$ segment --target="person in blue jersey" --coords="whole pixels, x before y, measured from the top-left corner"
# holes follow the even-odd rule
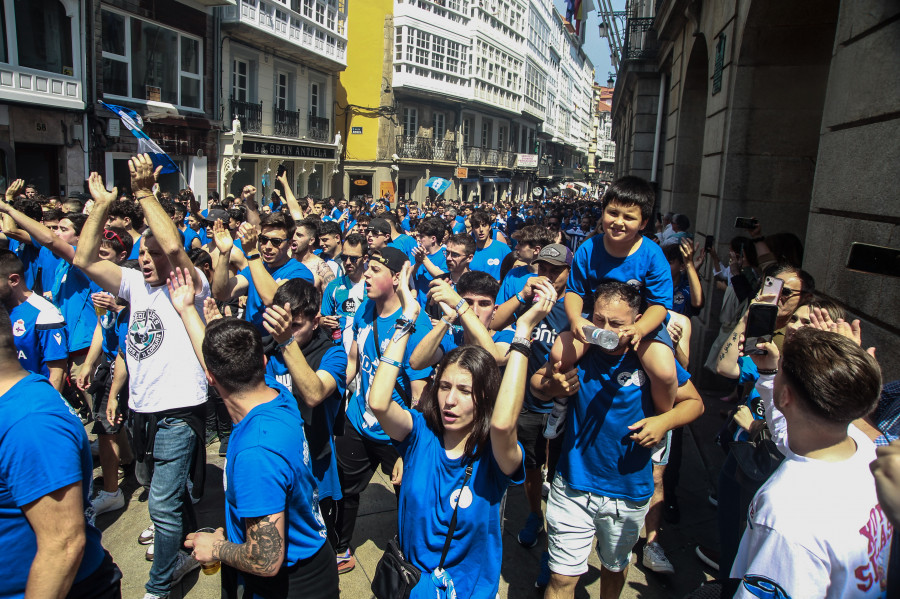
[[[414,232],[418,223],[420,215],[419,207],[417,202],[410,202],[408,209],[407,215],[402,219],[401,224],[402,229],[409,234]]]
[[[339,592],[333,549],[327,541],[327,533],[318,505],[318,495],[310,451],[304,431],[304,421],[293,394],[273,378],[266,376],[262,337],[258,329],[246,321],[230,318],[213,320],[206,329],[193,301],[194,291],[190,276],[180,269],[170,273],[168,285],[173,304],[180,313],[198,357],[205,366],[209,383],[215,387],[225,402],[234,424],[228,449],[224,474],[226,526],[211,533],[188,533],[185,544],[194,559],[202,563],[220,561],[222,565],[222,596],[266,599],[293,598],[337,599]]]
[[[110,208],[107,227],[116,227],[125,229],[133,240],[132,251],[127,257],[127,259],[139,259],[141,229],[144,227],[144,216],[143,211],[139,203],[129,200],[117,200]]]
[[[41,247],[33,243],[31,238],[28,234],[17,227],[12,219],[0,213],[0,238],[8,241],[8,249],[16,254],[22,262],[25,268],[25,283],[29,290],[41,292],[42,288],[38,276],[40,269],[39,256]],[[12,205],[22,213],[36,221],[44,221],[44,214],[40,204],[36,200],[10,194],[6,198],[6,202]],[[58,216],[55,222],[47,220],[44,224],[53,230],[58,227]]]
[[[418,301],[424,307],[427,302],[427,296],[431,281],[446,274],[448,269],[444,251],[441,245],[446,232],[446,224],[438,217],[429,217],[420,222],[417,228],[418,247],[413,250],[415,257],[413,264],[413,279]]]
[[[381,219],[387,222],[391,231],[388,246],[398,248],[406,254],[411,263],[415,261],[414,249],[417,245],[416,239],[404,233],[400,225],[400,222],[396,214],[392,212],[386,212],[381,215]]]
[[[507,363],[509,345],[516,331],[510,327],[500,330],[492,330],[492,322],[496,307],[496,295],[499,285],[493,277],[480,271],[469,271],[462,276],[454,288],[449,282],[439,279],[432,282],[431,299],[438,304],[442,312],[442,316],[419,344],[414,348],[409,364],[416,369],[438,364],[444,356],[457,347],[465,345],[477,345],[489,352],[501,368]]]
[[[641,234],[653,213],[655,194],[651,185],[643,179],[633,176],[619,178],[604,194],[602,202],[602,233],[589,238],[577,249],[568,283],[565,298],[566,311],[577,340],[585,342],[584,327],[591,324],[582,313],[585,307],[591,305],[590,294],[599,282],[608,279],[617,280],[638,287],[648,306],[641,321],[625,328],[621,335],[629,338],[633,349],[637,352],[649,381],[657,411],[661,413],[671,408],[677,388],[675,361],[671,339],[663,325],[672,306],[673,292],[671,270],[659,246]]]
[[[651,464],[651,447],[644,447],[632,426],[656,415],[646,375],[635,352],[629,351],[629,343],[622,331],[640,320],[641,295],[637,289],[625,283],[611,280],[596,287],[591,325],[617,333],[621,337],[615,350],[579,342],[572,331],[559,335],[552,352],[560,373],[578,369],[563,393],[569,395],[563,449],[548,500],[547,514],[550,580],[546,597],[573,597],[579,577],[586,571],[595,531],[598,539],[597,550],[601,564],[601,595],[606,598],[618,598],[625,582],[632,548],[638,539],[654,488]],[[545,366],[531,379],[540,394],[547,393],[540,383],[547,379]]]
[[[474,212],[470,220],[476,243],[476,250],[470,266],[471,270],[477,270],[489,273],[499,281],[501,266],[504,258],[511,253],[509,246],[502,242],[492,239],[491,224],[491,216],[482,209]]]
[[[219,301],[226,301],[247,294],[244,318],[262,331],[262,316],[266,305],[270,305],[279,281],[298,278],[314,283],[313,274],[306,266],[295,260],[291,260],[288,254],[294,231],[294,223],[290,216],[283,213],[276,213],[264,217],[261,221],[259,233],[249,223],[241,229],[244,249],[247,254],[248,266],[235,275],[230,277],[229,258],[234,246],[231,233],[220,225],[216,225],[214,238],[219,254],[215,264],[211,290],[213,297]]]
[[[312,456],[312,470],[317,483],[320,508],[333,546],[337,543],[335,527],[336,503],[341,497],[333,435],[335,420],[343,405],[342,399],[346,388],[347,355],[341,344],[335,344],[329,331],[319,326],[320,294],[310,283],[296,279],[284,283],[276,292],[273,305],[268,307],[264,316],[264,327],[271,337],[264,338],[267,358],[266,372],[293,393],[304,419],[305,432]]]
[[[354,340],[348,355],[347,381],[351,380],[358,375],[357,387],[349,400],[344,434],[335,440],[343,499],[339,502],[337,523],[338,537],[337,557],[339,573],[347,572],[355,567],[355,559],[350,548],[358,510],[360,493],[366,488],[376,468],[381,467],[383,472],[389,475],[395,487],[401,485],[403,462],[369,407],[372,395],[370,390],[379,359],[402,312],[397,290],[400,283],[400,271],[408,261],[404,253],[394,248],[386,248],[378,252],[371,252],[365,276],[367,300],[354,316],[353,329]],[[390,398],[406,410],[415,404],[424,387],[430,371],[412,369],[409,365],[409,354],[424,336],[429,324],[428,318],[421,313],[412,325],[418,329],[413,335],[413,341],[403,360],[403,371],[396,379]]]
[[[539,254],[542,248],[553,243],[553,238],[549,229],[539,225],[530,225],[517,230],[512,238],[517,242],[515,250],[516,262],[522,265],[511,268],[503,279],[498,293],[497,300],[498,305],[504,303],[522,291],[528,279],[537,275],[537,264],[533,261]]]
[[[67,336],[64,319],[58,308],[46,299],[31,291],[25,284],[24,266],[15,254],[7,250],[0,250],[0,301],[8,312],[12,322],[13,339],[20,364],[25,370],[46,377],[54,388],[58,391],[62,390],[68,357]]]
[[[466,228],[465,219],[458,214],[456,208],[448,207],[444,213],[444,218],[447,223],[447,225],[451,230],[451,234],[466,233]]]
[[[702,287],[693,259],[694,255],[694,249],[693,242],[688,239],[684,239],[677,243],[663,248],[664,256],[669,264],[673,283],[673,296],[672,311],[690,317],[699,312],[704,302]]]
[[[367,249],[366,238],[360,234],[354,233],[347,236],[340,254],[343,274],[327,285],[323,294],[322,301],[320,325],[333,331],[339,331],[344,350],[349,352],[353,339],[352,323],[356,312],[366,298],[366,290],[363,276],[366,269]]]
[[[330,214],[332,219],[335,221],[339,220],[348,207],[348,200],[345,198],[341,198],[336,201],[335,205]]]
[[[405,555],[423,574],[411,594],[411,598],[456,597],[463,599],[488,599],[497,596],[502,552],[500,503],[508,486],[524,480],[523,450],[517,439],[517,421],[524,397],[531,332],[552,308],[556,299],[553,290],[518,320],[519,334],[510,345],[511,350],[502,381],[495,361],[483,348],[468,346],[454,349],[443,359],[436,372],[434,383],[424,392],[416,411],[407,411],[388,397],[396,377],[402,374],[401,361],[411,342],[410,329],[421,308],[407,288],[400,286],[404,312],[380,360],[372,388],[370,407],[404,459],[404,477],[398,512],[400,546]],[[454,509],[458,517],[445,560],[440,558]],[[409,270],[406,266],[400,276],[408,276]]]
[[[115,599],[121,597],[121,573],[101,544],[101,533],[94,525],[90,501],[93,465],[88,439],[80,419],[44,377],[24,370],[17,359],[13,325],[5,308],[0,306],[0,457],[0,534],[6,546],[0,561],[0,596],[17,599],[27,597],[85,597]]]
[[[390,223],[383,218],[380,217],[371,219],[365,230],[368,246],[370,250],[381,250],[389,246],[392,239],[392,229]],[[404,248],[398,248],[405,253]]]
[[[343,274],[339,258],[343,236],[339,224],[333,221],[329,221],[320,223],[318,234],[318,238],[320,250],[319,256],[332,271],[333,277],[337,277]]]
[[[512,237],[517,230],[525,225],[525,221],[518,213],[518,206],[512,206],[509,212],[509,216],[506,223],[506,231],[507,236]]]

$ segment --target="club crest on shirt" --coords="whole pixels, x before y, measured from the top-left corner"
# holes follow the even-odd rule
[[[685,302],[685,298],[683,292],[679,291],[676,291],[674,295],[673,302],[674,305],[678,305],[679,306],[684,304]]]
[[[647,380],[646,374],[641,369],[637,369],[632,372],[626,371],[619,373],[616,379],[619,385],[623,387],[627,387],[633,385],[641,388]]]
[[[346,314],[355,314],[358,307],[357,302],[355,298],[348,298],[343,302],[342,302],[340,310]]]
[[[132,320],[128,330],[128,337],[127,350],[130,356],[138,360],[144,359],[153,355],[160,347],[164,337],[164,329],[160,318],[153,309],[133,312]]]
[[[748,574],[743,578],[742,583],[743,589],[753,596],[762,599],[791,599],[790,595],[776,582],[766,577],[759,575],[752,575]]]
[[[459,502],[459,508],[463,509],[468,508],[472,503],[473,499],[473,495],[469,487],[466,486],[461,489],[457,489],[451,494],[450,501],[450,506],[453,510]]]
[[[19,337],[25,334],[26,330],[24,320],[22,319],[17,319],[13,325],[12,329],[14,336]]]

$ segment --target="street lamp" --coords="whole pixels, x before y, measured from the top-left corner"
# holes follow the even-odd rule
[[[610,71],[609,76],[607,82],[607,87],[612,88],[614,87],[615,82],[612,74]]]
[[[598,25],[600,39],[601,38],[607,38],[609,33],[609,27],[606,23],[605,20]]]

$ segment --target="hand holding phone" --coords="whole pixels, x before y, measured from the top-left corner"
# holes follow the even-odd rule
[[[744,355],[765,354],[767,350],[757,349],[758,344],[771,341],[774,334],[778,309],[777,304],[763,303],[752,303],[749,308],[748,313],[747,326],[744,333],[745,342],[743,351]]]

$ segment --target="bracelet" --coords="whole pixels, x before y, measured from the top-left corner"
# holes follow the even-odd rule
[[[448,328],[453,328],[453,323],[448,320],[447,319],[444,315],[440,319],[440,321],[448,326]]]
[[[379,360],[380,364],[385,364],[399,368],[402,368],[402,363],[398,361],[381,356]]]
[[[460,299],[460,300],[454,309],[458,314],[462,308],[469,303],[464,300],[465,299]]]
[[[512,351],[516,351],[522,354],[527,358],[530,358],[531,354],[531,346],[523,343],[517,342],[511,342],[507,354],[508,356]]]
[[[250,255],[247,255],[246,259],[249,261],[251,261],[256,260],[261,258],[261,254],[254,254]]]
[[[277,349],[281,351],[282,351],[290,345],[295,342],[295,339],[292,334],[287,340],[282,343],[279,343],[276,348]]]
[[[521,336],[515,336],[510,343],[517,343],[526,346],[530,348],[532,344],[532,340],[529,338]]]
[[[757,369],[758,374],[761,375],[775,375],[779,372],[777,368],[775,369]]]
[[[526,304],[527,302],[521,292],[517,292],[515,295],[516,299],[522,304]]]
[[[135,200],[138,201],[148,198],[153,197],[155,198],[155,195],[151,193],[146,195],[136,197]]]
[[[467,303],[466,302],[464,309],[461,311],[457,311],[457,317],[460,318],[460,317],[471,309],[471,305]]]

